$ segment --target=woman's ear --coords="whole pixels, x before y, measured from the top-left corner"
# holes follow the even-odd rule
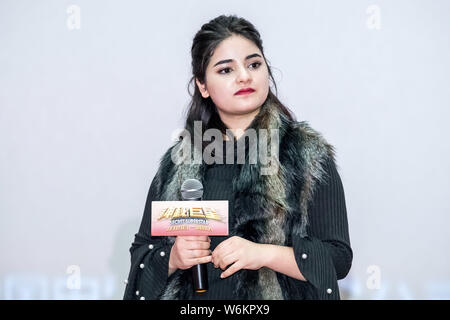
[[[196,77],[196,83],[203,97],[204,98],[208,98],[209,96],[208,90],[206,88],[206,84],[202,84]]]

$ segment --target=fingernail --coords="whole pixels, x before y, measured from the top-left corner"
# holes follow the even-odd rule
[[[220,278],[224,278],[223,272],[220,276]]]

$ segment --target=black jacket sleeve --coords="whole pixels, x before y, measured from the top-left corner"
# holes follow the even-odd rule
[[[293,236],[292,241],[296,261],[300,271],[304,277],[316,290],[316,299],[340,299],[339,290],[337,280],[345,278],[351,268],[353,253],[350,244],[347,215],[343,185],[333,160],[329,159],[326,163],[324,168],[327,174],[327,178],[325,182],[318,185],[312,201],[309,206],[308,215],[309,223],[308,236],[303,238],[299,236]]]
[[[168,267],[171,245],[164,244],[161,237],[151,237],[151,204],[154,199],[156,190],[155,177],[151,184],[148,194],[140,227],[129,250],[131,255],[131,266],[123,299],[130,300],[143,299],[157,299],[162,292],[168,279]]]

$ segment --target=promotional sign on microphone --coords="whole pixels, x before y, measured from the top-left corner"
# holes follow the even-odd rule
[[[228,200],[205,200],[203,201],[152,201],[152,209],[151,232],[151,236],[188,236],[192,235],[223,236],[227,236],[229,231],[228,228]]]

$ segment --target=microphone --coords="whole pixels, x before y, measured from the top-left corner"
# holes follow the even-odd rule
[[[198,201],[202,199],[203,193],[203,185],[199,180],[195,179],[188,179],[183,182],[181,187],[181,191],[182,199],[186,201]],[[208,289],[208,284],[207,271],[206,264],[199,264],[191,267],[194,289],[195,292],[200,293],[206,292]]]

